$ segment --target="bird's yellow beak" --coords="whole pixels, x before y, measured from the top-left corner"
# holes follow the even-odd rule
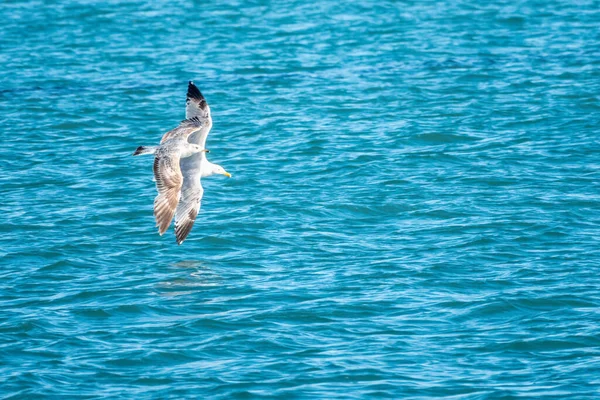
[[[231,174],[225,171],[223,174],[224,175],[228,177],[229,178],[233,177],[232,176]]]

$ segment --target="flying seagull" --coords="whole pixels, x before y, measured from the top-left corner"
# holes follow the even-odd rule
[[[203,191],[200,181],[201,177],[206,177],[216,174],[232,177],[224,168],[207,160],[205,146],[207,136],[212,126],[212,119],[210,113],[210,108],[200,91],[191,80],[188,86],[186,105],[186,119],[176,128],[164,134],[159,146],[154,147],[140,146],[132,155],[155,154],[154,174],[159,194],[155,199],[154,206],[154,213],[160,236],[164,234],[175,215],[175,232],[177,243],[181,244],[190,233],[200,208]]]

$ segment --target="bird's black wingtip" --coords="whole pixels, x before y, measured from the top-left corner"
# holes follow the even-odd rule
[[[187,98],[191,98],[199,100],[204,100],[204,97],[200,91],[197,87],[193,82],[194,81],[189,81],[188,85]]]

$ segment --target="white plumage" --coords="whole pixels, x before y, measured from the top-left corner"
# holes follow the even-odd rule
[[[181,244],[189,234],[197,217],[204,191],[200,183],[201,178],[216,174],[220,174],[231,177],[222,167],[207,160],[205,146],[207,137],[212,127],[212,118],[210,114],[210,108],[200,90],[190,81],[188,87],[186,103],[186,119],[176,128],[164,134],[159,147],[139,147],[134,154],[155,154],[154,172],[159,194],[155,200],[154,214],[161,235],[167,230],[171,221],[175,216],[175,232],[177,243]],[[193,129],[188,127],[193,125]]]

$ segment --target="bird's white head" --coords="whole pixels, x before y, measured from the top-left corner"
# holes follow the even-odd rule
[[[224,175],[230,178],[232,175],[225,170],[224,168],[217,164],[213,164],[212,167],[212,174],[219,174]]]

